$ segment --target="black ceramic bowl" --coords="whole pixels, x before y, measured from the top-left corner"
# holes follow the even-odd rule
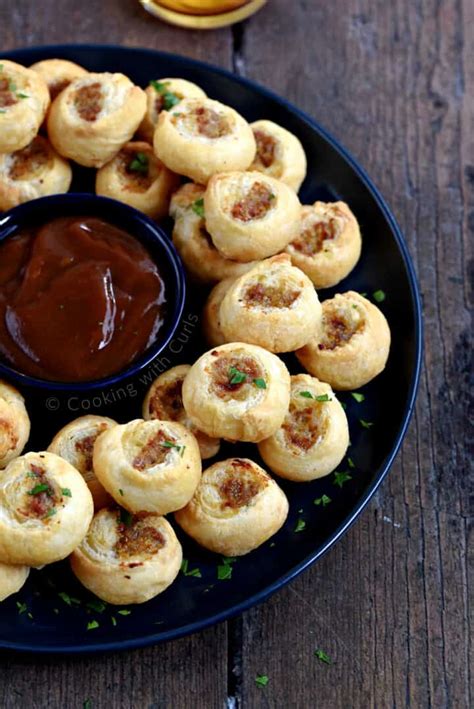
[[[159,77],[178,76],[200,84],[209,96],[233,106],[250,121],[268,117],[299,136],[308,157],[308,176],[300,192],[301,202],[309,204],[318,199],[330,201],[342,199],[350,205],[361,225],[364,251],[356,268],[337,288],[319,292],[321,299],[331,297],[335,291],[356,290],[372,295],[381,288],[387,296],[380,305],[392,329],[392,345],[386,371],[361,390],[365,398],[360,404],[347,392],[337,396],[346,404],[352,445],[338,471],[346,476],[331,475],[306,485],[280,481],[291,503],[287,523],[273,539],[233,564],[232,578],[219,579],[220,558],[198,547],[177,529],[188,564],[188,574],[180,574],[172,586],[151,602],[130,608],[130,615],[123,615],[110,605],[102,609],[69,573],[64,562],[34,573],[23,590],[0,605],[0,647],[38,652],[86,652],[125,649],[164,641],[197,631],[227,618],[268,597],[324,554],[349,528],[383,480],[401,444],[414,404],[420,369],[422,341],[421,308],[413,267],[402,235],[386,203],[364,171],[334,138],[297,108],[262,87],[217,68],[196,61],[151,50],[104,46],[61,46],[29,48],[8,53],[8,58],[26,65],[47,58],[61,57],[77,62],[92,71],[122,71],[142,87]],[[193,361],[206,347],[199,337],[199,313],[205,290],[192,290],[179,327],[166,349],[128,387],[97,389],[93,397],[74,392],[61,402],[56,392],[45,390],[26,397],[33,423],[32,449],[47,445],[54,429],[83,413],[105,413],[123,422],[140,415],[143,397],[154,375],[175,364]],[[75,170],[74,189],[94,191],[94,171]],[[255,446],[226,444],[220,454],[257,457]],[[284,359],[294,372],[299,367],[291,355]],[[323,494],[332,500],[325,507],[321,501]]]
[[[110,376],[88,382],[54,382],[25,375],[0,359],[0,377],[21,387],[34,388],[62,393],[75,391],[84,394],[94,390],[117,386],[140,373],[164,351],[177,329],[182,315],[185,301],[186,281],[184,270],[180,259],[166,233],[154,222],[144,214],[118,201],[86,193],[70,193],[46,197],[22,204],[3,214],[0,218],[0,243],[24,229],[40,226],[54,217],[79,217],[90,216],[97,217],[120,228],[132,236],[145,246],[153,259],[159,265],[165,284],[167,300],[167,311],[164,325],[157,339],[144,353],[122,370]]]

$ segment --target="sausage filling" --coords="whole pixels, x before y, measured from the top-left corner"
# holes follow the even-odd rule
[[[363,320],[359,319],[345,317],[340,313],[335,313],[327,312],[323,314],[323,333],[320,341],[318,345],[318,350],[333,350],[348,343],[354,335],[362,330],[364,325]]]
[[[217,139],[229,134],[231,131],[231,127],[226,117],[210,108],[202,106],[194,109],[186,114],[177,113],[176,116],[189,131],[210,139]]]
[[[250,388],[254,388],[253,383],[255,379],[265,378],[262,368],[253,357],[244,355],[229,355],[226,353],[219,354],[216,350],[217,355],[209,372],[211,379],[211,386],[214,393],[220,398],[224,400],[238,400],[242,401],[246,399],[249,393]]]
[[[275,153],[277,144],[274,138],[268,134],[257,129],[254,133],[257,146],[257,151],[254,163],[268,169],[273,163],[275,159]]]
[[[115,551],[118,557],[123,560],[129,559],[137,556],[150,558],[166,545],[166,540],[162,533],[149,524],[147,521],[149,514],[142,512],[132,516],[129,524],[122,523],[119,512],[117,528],[118,537],[115,547]],[[131,568],[139,565],[143,562],[134,564],[126,564]]]
[[[300,253],[306,256],[312,256],[322,251],[327,241],[333,241],[338,237],[341,230],[340,219],[332,217],[327,221],[317,221],[308,226],[303,225],[303,228],[300,234],[292,243],[293,248]]]
[[[32,484],[24,497],[25,507],[21,512],[26,517],[46,520],[53,516],[56,512],[56,506],[61,500],[61,496],[57,493],[55,484],[48,476],[46,470],[38,465],[31,465],[30,470],[27,474],[28,482]]]
[[[322,435],[320,405],[316,403],[301,408],[291,401],[289,410],[282,427],[287,443],[305,452],[315,445]]]
[[[0,78],[0,109],[3,109],[9,107],[18,103],[18,99],[12,89],[12,82],[8,78],[4,77],[5,78]]]
[[[74,105],[77,112],[82,119],[88,122],[94,122],[97,118],[102,109],[103,105],[102,88],[100,82],[94,82],[94,83],[81,87],[75,92],[74,101]]]
[[[142,152],[123,148],[118,155],[118,169],[125,183],[124,188],[127,191],[144,193],[151,187],[154,178],[151,173],[150,158],[147,154]]]
[[[150,399],[149,406],[149,411],[153,418],[159,419],[162,418],[173,421],[177,420],[183,412],[182,391],[183,379],[175,379],[172,383],[162,386],[156,388]]]
[[[267,284],[261,282],[257,282],[249,285],[244,294],[244,302],[247,307],[274,308],[282,309],[291,307],[293,303],[297,300],[301,293],[298,289],[290,288],[286,285],[279,286]]]
[[[28,146],[21,150],[14,153],[12,157],[12,161],[9,170],[9,177],[13,180],[21,180],[30,179],[47,165],[49,161],[49,155],[45,144],[41,138],[36,138]]]
[[[76,440],[75,445],[75,449],[78,454],[82,456],[83,462],[83,467],[85,472],[91,472],[93,467],[93,453],[94,445],[99,435],[107,428],[107,424],[102,423],[97,426],[96,430],[92,433]]]
[[[222,500],[221,505],[222,509],[228,508],[237,509],[248,505],[253,498],[265,487],[266,482],[258,472],[254,470],[250,464],[246,461],[237,459],[231,462],[224,478],[219,487],[219,493]]]
[[[262,219],[268,212],[272,206],[275,196],[267,185],[261,182],[255,182],[242,199],[234,203],[231,209],[231,214],[233,218],[243,222],[248,222],[255,219]]]
[[[156,434],[151,437],[135,457],[132,464],[135,469],[142,471],[159,464],[163,463],[167,456],[172,445],[167,445],[175,443],[174,439],[167,437],[163,430],[159,430]]]

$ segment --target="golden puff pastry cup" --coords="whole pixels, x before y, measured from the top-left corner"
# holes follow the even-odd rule
[[[198,443],[189,430],[179,423],[170,421],[136,419],[126,424],[116,426],[100,435],[94,446],[93,465],[96,476],[116,502],[131,512],[145,511],[160,514],[166,514],[182,507],[191,499],[200,479],[202,466]]]
[[[9,463],[21,454],[28,440],[30,433],[30,421],[28,413],[26,409],[23,396],[13,387],[5,382],[0,380],[0,469],[5,467]]]
[[[186,176],[199,184],[206,184],[213,175],[220,172],[247,169],[255,157],[256,145],[252,130],[243,117],[230,107],[210,99],[195,99],[185,99],[173,110],[160,113],[154,136],[153,144],[156,155],[173,171]]]
[[[385,317],[377,307],[357,292],[348,291],[322,303],[323,312],[322,325],[319,333],[305,346],[295,353],[305,369],[319,379],[328,383],[336,390],[349,390],[363,386],[384,370],[389,353],[391,336],[389,326]]]
[[[345,202],[326,203],[318,201],[312,206],[302,206],[299,233],[295,239],[287,246],[286,251],[290,256],[293,264],[305,272],[317,288],[326,288],[336,285],[352,271],[360,257],[362,243],[360,230],[357,220]]]
[[[35,567],[57,561],[66,557],[79,545],[86,533],[93,516],[93,502],[91,494],[82,476],[70,463],[54,454],[47,452],[31,452],[12,461],[0,475],[0,561],[9,564],[22,564]]]
[[[287,517],[289,507],[287,498],[275,481],[258,465],[249,459],[231,458],[216,463],[203,472],[203,476],[194,496],[186,507],[175,514],[175,519],[185,532],[202,546],[212,551],[228,556],[239,556],[249,553],[273,536],[283,525]]]
[[[283,362],[275,355],[260,347],[238,342],[222,345],[203,354],[191,368],[183,383],[182,393],[184,406],[191,421],[201,430],[213,437],[221,437],[231,441],[257,442],[272,435],[281,425],[289,405],[290,376]]]
[[[258,444],[260,454],[266,464],[273,472],[281,477],[298,482],[310,481],[328,475],[339,465],[347,450],[349,443],[349,431],[346,415],[330,386],[307,374],[299,374],[291,377],[291,395],[289,409],[282,426],[272,436]]]
[[[147,101],[147,106],[145,115],[137,131],[138,135],[149,143],[153,143],[154,133],[159,116],[162,111],[172,111],[184,98],[206,98],[205,92],[197,85],[187,80],[176,78],[165,78],[151,81],[149,86],[145,90]]]
[[[212,289],[207,299],[202,312],[201,324],[204,337],[210,347],[216,347],[228,342],[223,333],[221,325],[220,314],[220,307],[224,297],[235,280],[234,278],[229,278],[221,281]]]
[[[71,82],[57,97],[51,105],[47,122],[47,126],[49,138],[56,150],[63,156],[71,159],[83,166],[99,168],[113,158],[123,146],[131,139],[142,119],[146,108],[146,97],[144,91],[132,83],[125,75],[118,73],[90,73]]]
[[[0,562],[0,602],[17,592],[23,587],[29,575],[30,569],[28,566],[20,565],[10,565]]]
[[[127,142],[112,160],[99,169],[96,175],[96,193],[123,202],[155,219],[159,220],[167,216],[171,195],[176,190],[180,183],[180,177],[169,170],[154,154],[152,147],[144,141]]]
[[[285,254],[279,254],[262,262],[232,283],[223,298],[219,310],[220,329],[228,342],[240,341],[258,345],[274,353],[294,351],[308,342],[321,325],[322,308],[313,285],[307,276],[299,269],[291,265],[290,257]]]
[[[172,236],[173,242],[180,255],[188,273],[196,282],[210,284],[215,283],[223,279],[243,274],[254,266],[258,262],[243,263],[226,258],[216,248],[206,228],[204,213],[203,199],[205,188],[191,183],[183,185],[172,197],[170,209],[171,216],[175,215],[175,222]]]
[[[30,144],[38,132],[46,114],[50,101],[49,91],[45,81],[39,74],[14,62],[0,58],[0,153],[10,153],[20,150]]]
[[[206,227],[216,248],[227,258],[245,262],[262,259],[273,255],[284,249],[298,234],[301,206],[294,190],[278,180],[255,172],[230,172],[215,175],[210,180],[205,193],[204,200]]]
[[[182,561],[182,551],[181,546],[171,526],[164,517],[155,514],[143,512],[133,515],[117,508],[100,510],[95,516],[83,541],[74,551],[70,558],[72,570],[83,585],[97,596],[108,603],[117,605],[144,603],[164,591],[174,580],[179,572]]]
[[[93,468],[93,450],[95,442],[100,434],[116,425],[114,420],[107,417],[92,415],[85,415],[72,421],[62,428],[54,437],[47,450],[65,459],[79,471],[85,480],[93,497],[95,510],[99,509],[109,504],[112,500],[95,475]]]
[[[7,210],[25,202],[44,196],[68,192],[72,178],[72,171],[68,161],[63,158],[55,151],[46,138],[37,135],[29,145],[18,151],[8,154],[0,154],[0,210]]]
[[[202,459],[210,458],[218,453],[220,446],[220,439],[210,437],[196,428],[189,419],[184,408],[182,400],[182,385],[185,377],[190,369],[190,365],[182,364],[168,370],[157,377],[149,389],[143,404],[143,418],[148,421],[153,419],[175,421],[182,424],[192,432],[198,442],[200,453]]]
[[[74,80],[81,77],[86,76],[88,72],[81,66],[73,62],[62,59],[54,58],[37,62],[30,66],[30,69],[36,72],[43,78],[46,83],[52,100]]]
[[[257,148],[256,156],[249,170],[254,170],[284,182],[297,193],[306,175],[307,165],[306,155],[301,143],[297,137],[284,128],[269,120],[260,120],[250,124],[256,140]]]

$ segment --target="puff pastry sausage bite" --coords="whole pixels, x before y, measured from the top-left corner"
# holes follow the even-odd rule
[[[204,215],[203,196],[206,188],[192,183],[184,184],[172,197],[170,209],[171,216],[175,215],[175,223],[172,236],[173,242],[181,257],[188,273],[195,281],[203,283],[214,283],[226,278],[243,274],[254,266],[258,262],[243,263],[226,258],[216,248],[206,228]]]
[[[148,421],[153,419],[175,421],[179,422],[191,431],[198,442],[201,458],[206,459],[212,457],[218,453],[221,441],[217,438],[212,438],[201,432],[192,424],[187,415],[182,402],[182,385],[185,377],[190,369],[190,365],[184,364],[173,367],[162,374],[153,382],[148,392],[143,405],[143,418]]]
[[[71,566],[74,573],[85,587],[106,602],[118,605],[144,603],[165,590],[174,580],[179,572],[182,561],[182,551],[181,546],[170,524],[161,516],[144,512],[131,515],[119,509],[103,509],[96,514],[84,540],[71,556]]]
[[[288,502],[286,496],[273,479],[258,465],[249,459],[233,458],[216,463],[204,471],[201,481],[193,498],[187,506],[175,514],[176,520],[186,533],[204,547],[212,551],[228,556],[240,556],[248,553],[262,544],[277,532],[285,522],[288,512]]]
[[[6,210],[25,202],[48,195],[68,192],[72,178],[72,171],[69,163],[56,152],[45,138],[37,135],[28,146],[10,154],[0,154],[0,210]]]
[[[206,184],[214,173],[235,170],[244,170],[249,167],[255,156],[256,144],[251,128],[244,118],[233,109],[223,104],[207,99],[183,99],[175,111],[161,111],[154,135],[154,149],[157,156],[174,172],[184,175],[201,184]]]
[[[65,426],[56,434],[47,450],[65,459],[79,471],[85,480],[93,497],[95,509],[108,505],[111,500],[109,496],[94,474],[92,457],[95,441],[100,434],[116,425],[115,421],[107,417],[91,415],[85,415],[74,420]]]
[[[190,419],[198,428],[213,437],[220,437],[233,441],[257,442],[273,434],[283,422],[289,403],[290,376],[283,362],[276,356],[260,347],[237,342],[223,345],[203,354],[191,368],[183,383],[183,404]]]
[[[347,450],[349,443],[349,434],[347,418],[341,405],[334,395],[330,386],[306,374],[299,374],[291,377],[291,395],[289,409],[282,425],[274,435],[258,444],[259,451],[264,461],[275,474],[293,481],[309,481],[329,474],[339,465]]]
[[[30,566],[38,566],[64,559],[81,542],[87,531],[93,515],[93,503],[91,494],[82,476],[71,464],[51,452],[27,453],[11,462],[0,476],[0,561],[9,564],[24,564]]]
[[[36,63],[30,66],[30,69],[36,72],[43,78],[46,83],[52,100],[75,79],[85,76],[88,72],[81,66],[73,62],[62,59],[47,59]]]
[[[220,328],[227,341],[243,341],[259,345],[275,353],[292,351],[306,344],[319,328],[322,315],[321,305],[312,283],[302,271],[292,265],[288,255],[281,254],[262,262],[246,274],[237,279],[231,284],[223,298],[219,311]]]
[[[4,468],[7,464],[22,453],[30,434],[30,421],[22,395],[13,387],[6,383],[0,380],[0,468]]]
[[[167,215],[172,192],[177,189],[180,183],[179,176],[167,169],[156,157],[151,146],[144,142],[128,142],[112,160],[98,170],[96,177],[96,193],[125,203],[155,219],[161,219]]]
[[[165,79],[152,80],[145,91],[147,99],[147,105],[146,112],[137,132],[145,140],[151,144],[153,141],[154,133],[159,115],[163,110],[170,111],[176,106],[185,98],[206,98],[206,94],[200,87],[193,83],[183,79],[175,78],[163,78]]]
[[[0,602],[4,600],[11,595],[19,591],[25,583],[28,577],[30,571],[29,567],[21,565],[8,565],[0,562]]]
[[[98,478],[110,495],[122,506],[132,512],[146,511],[158,514],[166,514],[182,507],[190,500],[198,484],[201,474],[201,461],[198,444],[194,436],[180,423],[167,421],[138,419],[125,424],[116,426],[100,435],[95,444],[93,455],[93,467]]]
[[[201,322],[202,326],[202,331],[205,338],[210,347],[216,347],[227,342],[222,330],[220,316],[220,307],[223,299],[230,287],[234,282],[235,278],[229,278],[221,281],[213,288],[208,297],[203,309]]]
[[[53,102],[50,109],[47,122],[48,135],[55,149],[63,156],[69,158],[86,167],[100,167],[113,158],[126,142],[131,139],[142,119],[146,108],[146,97],[144,91],[135,85],[125,76],[119,73],[91,73],[84,77],[74,80],[57,97]]]
[[[313,206],[302,206],[299,234],[287,247],[286,251],[291,257],[293,264],[305,272],[317,288],[324,288],[336,285],[352,271],[360,257],[362,242],[358,222],[348,206],[343,202],[327,203],[316,201]]]
[[[20,150],[29,144],[36,135],[45,117],[50,101],[48,88],[42,77],[32,70],[10,61],[0,59],[0,153],[10,153]]]
[[[328,383],[336,390],[348,390],[360,387],[369,382],[385,368],[390,348],[390,330],[384,315],[375,305],[354,291],[338,294],[333,299],[322,302],[323,314],[321,331],[305,346],[295,353],[305,369],[319,379]]]
[[[301,207],[298,198],[293,190],[285,184],[267,176],[254,172],[230,172],[216,175],[210,180],[204,196],[204,206],[207,229],[217,249],[228,258],[240,261],[248,261],[265,258],[283,250],[298,234]]]
[[[257,148],[256,156],[249,170],[257,171],[282,181],[297,192],[306,176],[307,162],[305,153],[301,143],[297,137],[282,127],[268,120],[260,120],[250,124],[256,140]]]

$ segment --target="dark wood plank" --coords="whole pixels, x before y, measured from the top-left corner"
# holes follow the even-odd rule
[[[468,295],[462,279],[467,270],[474,226],[473,53],[472,46],[473,4],[448,0],[395,1],[335,0],[331,3],[293,2],[290,12],[285,0],[274,0],[240,35],[240,71],[290,98],[330,129],[360,160],[387,197],[402,226],[418,270],[425,307],[426,346],[425,365],[416,413],[401,455],[376,499],[349,534],[323,561],[264,606],[248,613],[242,621],[242,664],[237,683],[243,707],[470,707],[467,538],[469,516],[468,473],[471,465],[465,438],[470,358]],[[319,647],[335,660],[329,667],[313,656]],[[269,675],[269,685],[261,690],[254,681],[259,672]],[[286,52],[275,51],[278,36]]]

